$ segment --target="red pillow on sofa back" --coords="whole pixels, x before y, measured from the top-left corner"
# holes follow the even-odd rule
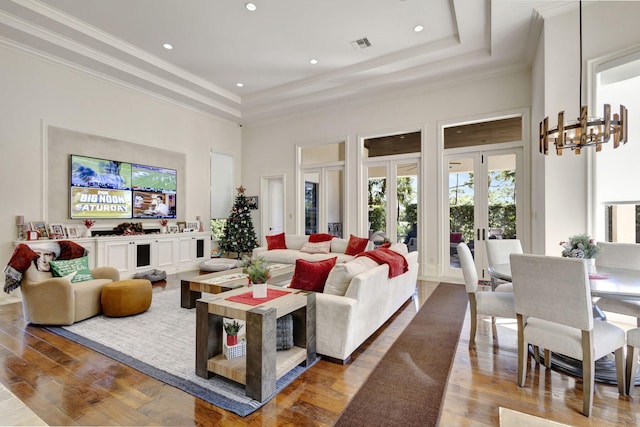
[[[335,236],[325,233],[313,233],[315,234],[311,234],[308,241],[311,243],[318,243],[332,240]]]
[[[297,259],[294,274],[291,282],[289,286],[290,288],[313,291],[316,292],[323,292],[326,281],[331,270],[335,265],[338,257],[334,257],[326,260],[313,262],[302,259]]]
[[[349,240],[346,250],[345,248],[345,255],[356,255],[364,251],[366,248],[369,240],[365,238],[360,238],[351,234]]]
[[[269,250],[280,249],[287,249],[286,243],[285,240],[285,233],[281,233],[276,235],[266,236],[267,244],[267,249]]]

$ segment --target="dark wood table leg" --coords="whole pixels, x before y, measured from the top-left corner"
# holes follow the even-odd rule
[[[196,374],[203,378],[209,378],[214,375],[208,369],[208,360],[215,355],[222,353],[222,339],[223,317],[209,313],[209,309],[208,302],[198,301],[196,305]]]
[[[246,356],[246,395],[261,402],[275,393],[276,385],[276,308],[269,308],[257,307],[246,312],[247,351]]]
[[[196,300],[201,298],[202,293],[190,290],[190,280],[181,280],[181,307],[183,308],[190,309],[196,307]]]
[[[293,312],[293,318],[294,346],[307,349],[307,356],[303,365],[308,366],[315,361],[316,357],[316,327],[315,329],[316,315],[315,308],[316,294],[310,291],[307,295],[307,305]]]

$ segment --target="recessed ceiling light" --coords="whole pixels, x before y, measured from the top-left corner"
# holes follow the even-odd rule
[[[309,62],[314,65],[318,63],[318,60],[316,59],[311,59]]]
[[[243,83],[239,82],[235,84],[237,85],[235,86],[239,87],[243,87],[244,85]]]
[[[163,47],[168,50],[174,49],[172,48],[174,47],[170,44],[168,43],[165,43],[164,45],[163,43]]]
[[[424,27],[421,25],[416,25],[413,30],[415,31],[413,32],[420,32],[424,30]]]
[[[255,4],[251,2],[249,2],[245,4],[245,7],[247,10],[252,12],[256,10],[257,8]]]

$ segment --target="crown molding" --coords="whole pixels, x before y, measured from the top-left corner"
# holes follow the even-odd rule
[[[159,69],[161,69],[209,92],[213,93],[238,105],[241,101],[239,96],[233,93],[153,55],[148,52],[117,38],[112,35],[79,20],[36,0],[9,0],[31,11],[54,21],[61,25],[79,32],[85,36],[103,43],[128,55],[143,61]]]

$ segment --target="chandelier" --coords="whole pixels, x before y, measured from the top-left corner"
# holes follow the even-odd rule
[[[617,148],[621,143],[626,143],[628,135],[627,128],[627,108],[620,104],[620,111],[611,116],[611,104],[605,104],[603,118],[595,117],[588,117],[588,107],[582,105],[582,1],[579,1],[580,47],[580,117],[575,121],[564,124],[564,110],[558,114],[558,123],[556,127],[550,129],[548,116],[541,122],[539,135],[540,139],[539,148],[541,153],[548,155],[549,142],[555,145],[557,155],[562,155],[562,150],[567,149],[573,150],[576,154],[580,154],[583,147],[595,146],[596,151],[601,151],[603,143],[608,143],[613,136],[613,147]]]

